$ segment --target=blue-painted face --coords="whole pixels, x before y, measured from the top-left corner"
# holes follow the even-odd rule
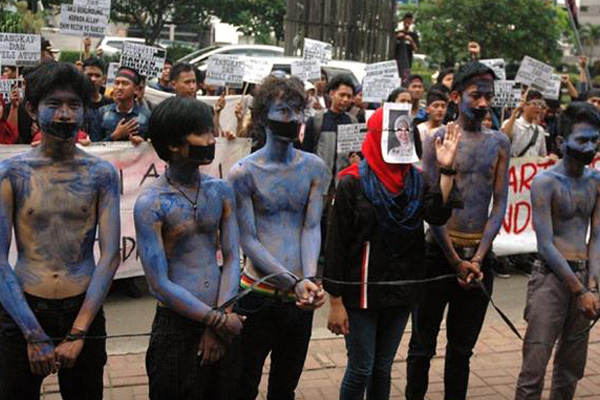
[[[600,135],[599,129],[586,123],[578,123],[573,126],[573,131],[562,144],[565,156],[585,165],[589,165],[593,160],[598,150],[598,143]]]
[[[45,98],[42,101],[38,106],[37,113],[38,122],[43,133],[48,134],[63,140],[71,140],[75,138],[78,130],[82,125],[84,120],[84,109],[82,99],[71,90],[57,89]]]
[[[281,139],[289,141],[293,141],[297,139],[300,131],[301,125],[303,121],[303,112],[302,105],[299,101],[296,105],[294,101],[286,102],[279,99],[271,104],[268,111],[266,128],[274,135]]]
[[[472,84],[470,85],[463,91],[460,106],[460,113],[466,116],[470,120],[477,123],[481,123],[485,117],[494,94],[494,87],[492,79],[479,78],[474,80]]]

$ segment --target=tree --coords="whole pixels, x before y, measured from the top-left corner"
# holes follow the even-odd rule
[[[20,1],[2,0],[0,3],[0,32],[21,33],[40,33],[41,29],[45,24],[44,18],[41,12],[34,13],[28,10],[28,5],[26,1]],[[10,11],[10,7],[14,7],[15,11]]]
[[[420,5],[416,10],[416,26],[421,35],[421,51],[431,57],[434,61],[443,65],[453,65],[458,61],[468,59],[467,44],[470,40],[475,40],[481,45],[483,58],[505,58],[509,62],[520,61],[525,54],[542,61],[552,63],[558,62],[561,55],[558,45],[561,30],[557,23],[557,12],[551,0],[497,0],[491,1],[469,0],[422,0]]]
[[[271,43],[271,34],[273,33],[277,42],[282,41],[284,36],[284,21],[286,10],[285,0],[199,0],[203,3],[222,21],[239,27],[240,31],[247,35],[254,36],[256,42],[261,43]]]
[[[580,38],[583,46],[588,48],[588,55],[590,59],[594,56],[594,53],[596,46],[600,41],[600,25],[585,24],[581,27],[580,32]]]

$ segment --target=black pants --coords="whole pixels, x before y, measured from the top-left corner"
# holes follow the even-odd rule
[[[202,358],[197,355],[199,342],[205,328],[201,323],[188,319],[165,307],[157,306],[149,347],[146,356],[146,366],[149,379],[149,396],[151,400],[212,400],[229,399],[228,387],[232,384],[226,380],[230,377],[223,367],[224,359],[212,364],[201,366]]]
[[[7,311],[0,308],[0,400],[40,400],[40,388],[44,377],[32,374],[29,364],[26,342],[21,331]],[[58,370],[58,377],[61,395],[64,400],[99,400],[103,398],[103,370],[107,359],[105,339],[87,339],[82,350],[73,368]],[[48,300],[32,296],[26,295],[27,300],[38,321],[47,335],[54,338],[64,338],[71,329],[83,302],[85,295],[59,300]],[[101,308],[88,330],[88,336],[102,336],[106,335],[104,314]],[[55,346],[59,344],[59,340],[54,342]]]
[[[293,400],[295,396],[295,390],[301,375],[307,353],[312,327],[313,312],[300,310],[295,304],[257,294],[253,292],[239,301],[236,311],[247,316],[240,339],[241,369],[237,383],[235,400],[254,400],[257,396],[264,363],[267,356],[271,352],[271,362],[267,400]]]
[[[413,329],[408,351],[406,400],[423,400],[427,391],[430,361],[435,354],[437,339],[445,308],[448,304],[448,312],[446,321],[447,341],[444,377],[445,399],[458,400],[466,398],[470,368],[470,358],[483,324],[489,301],[480,289],[474,288],[466,290],[460,287],[456,279],[451,279],[424,286],[422,295],[413,313],[412,320]],[[428,243],[426,249],[428,276],[436,276],[454,272],[437,244]],[[493,275],[490,255],[483,260],[484,284],[491,295],[493,286]]]

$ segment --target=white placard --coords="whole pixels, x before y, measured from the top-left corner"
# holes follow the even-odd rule
[[[323,42],[307,38],[305,38],[304,41],[303,59],[314,59],[319,60],[321,64],[326,64],[332,60],[332,54],[333,48],[330,43]]]
[[[25,34],[0,33],[0,56],[2,59],[3,65],[16,66],[34,66],[39,64],[41,55],[41,35]]]
[[[384,102],[392,91],[401,86],[401,79],[399,78],[376,76],[371,77],[365,77],[363,81],[363,101],[368,102]]]
[[[206,78],[205,80],[206,84],[220,86],[225,86],[242,88],[245,69],[245,63],[243,57],[232,55],[215,55],[210,57],[208,61]]]
[[[104,9],[96,7],[87,7],[75,5],[61,4],[61,13],[60,34],[90,37],[101,37],[105,35],[108,24],[108,16]]]
[[[0,79],[0,95],[2,95],[7,104],[10,100],[10,94],[14,87],[18,82],[18,80],[16,79]]]
[[[558,100],[560,96],[561,82],[560,74],[553,74],[548,86],[542,91],[543,97],[547,99]]]
[[[111,6],[111,0],[73,0],[73,5],[100,8],[104,10],[108,14],[109,14]]]
[[[267,59],[263,58],[255,57],[244,57],[243,60],[245,65],[244,70],[243,81],[254,84],[261,84],[264,79],[271,73],[273,67],[273,63]]]
[[[512,80],[494,80],[494,97],[492,101],[491,107],[504,108],[516,108],[520,104],[522,93],[521,84]]]
[[[381,146],[384,162],[392,164],[411,164],[419,161],[415,147],[412,123],[410,116],[411,105],[399,103],[385,103],[384,107],[383,124]]]
[[[395,60],[390,60],[392,61],[387,61],[371,64],[366,65],[365,67],[366,77],[377,76],[382,76],[399,78],[398,65]]]
[[[292,76],[295,76],[304,81],[319,80],[321,77],[321,63],[318,59],[313,59],[309,60],[303,59],[292,61],[291,68],[291,72]]]
[[[551,85],[553,72],[554,68],[549,65],[532,58],[525,55],[515,78],[515,81],[519,82],[538,90],[543,90]]]
[[[506,64],[505,59],[499,58],[495,59],[483,59],[478,61],[489,67],[493,70],[495,74],[497,79],[502,81],[506,80],[506,70],[505,68]]]
[[[350,151],[360,151],[367,132],[367,128],[365,123],[358,123],[356,124],[348,124],[338,125],[337,130],[338,130],[337,143],[337,154],[340,155],[347,156]]]
[[[163,70],[166,56],[166,50],[160,48],[149,46],[128,42],[124,42],[121,55],[120,64],[123,67],[127,67],[136,70],[139,74],[143,76],[160,78]]]
[[[106,83],[107,86],[112,86],[114,83],[116,76],[117,72],[121,65],[117,62],[111,62],[109,64],[106,76],[107,76]]]

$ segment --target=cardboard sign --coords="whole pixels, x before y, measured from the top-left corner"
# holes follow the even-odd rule
[[[510,80],[511,81],[503,80],[496,80],[494,83],[494,96],[490,107],[505,108],[517,108],[521,101],[522,90],[520,83]]]
[[[207,68],[206,83],[210,85],[223,86],[227,86],[237,88],[241,88],[243,83],[245,70],[245,63],[243,58],[239,56],[229,55],[214,55],[209,58]]]
[[[412,126],[412,122],[410,115],[411,105],[398,103],[384,103],[383,127],[381,145],[384,162],[392,164],[408,164],[415,163],[419,161],[416,151]]]
[[[554,68],[553,67],[528,56],[525,56],[515,78],[515,81],[530,86],[535,89],[543,91],[546,88],[551,86],[553,77],[552,77]]]
[[[548,86],[542,91],[543,97],[547,99],[558,100],[560,96],[561,82],[560,75],[556,74],[552,74],[552,78]]]
[[[253,57],[246,57],[243,59],[245,65],[244,70],[243,81],[254,84],[261,84],[264,79],[271,73],[273,67],[273,63],[267,59],[263,58]]]
[[[108,24],[108,16],[104,9],[95,7],[88,7],[65,4],[61,4],[61,11],[60,34],[90,37],[101,37],[105,35]]]
[[[305,38],[304,41],[304,45],[303,58],[311,60],[315,59],[320,61],[321,64],[326,64],[332,60],[332,54],[333,48],[330,43],[323,42],[311,39]]]
[[[337,154],[345,156],[352,151],[360,151],[367,132],[367,128],[365,123],[358,123],[356,124],[350,124],[338,125],[337,148]]]
[[[160,78],[164,66],[166,55],[166,50],[160,48],[149,46],[128,42],[124,42],[123,44],[120,62],[121,66],[131,68],[135,70],[141,75],[149,77],[155,77]]]
[[[500,58],[496,59],[490,59],[478,60],[483,64],[489,67],[493,70],[495,74],[497,79],[502,81],[506,80],[506,68],[505,70],[506,63],[504,59]]]
[[[392,61],[387,61],[371,64],[366,65],[365,70],[367,77],[376,76],[383,76],[390,77],[399,78],[398,65],[395,60],[390,60]]]
[[[73,5],[90,7],[99,8],[105,10],[107,16],[110,12],[111,6],[111,0],[74,0]]]
[[[308,60],[304,59],[294,60],[291,65],[291,72],[292,76],[295,76],[304,81],[317,80],[321,79],[321,63],[319,60],[315,59]]]
[[[116,76],[117,72],[121,65],[117,62],[111,62],[108,67],[106,85],[111,87],[114,83]]]
[[[392,91],[401,86],[401,79],[399,78],[380,76],[374,76],[370,77],[365,77],[363,81],[363,101],[368,102],[384,102]]]
[[[41,35],[25,34],[0,33],[0,56],[2,59],[2,64],[12,66],[34,66],[39,64],[41,55]]]
[[[0,94],[4,99],[6,103],[10,102],[10,94],[14,87],[14,86],[18,84],[18,80],[16,79],[0,79]]]

